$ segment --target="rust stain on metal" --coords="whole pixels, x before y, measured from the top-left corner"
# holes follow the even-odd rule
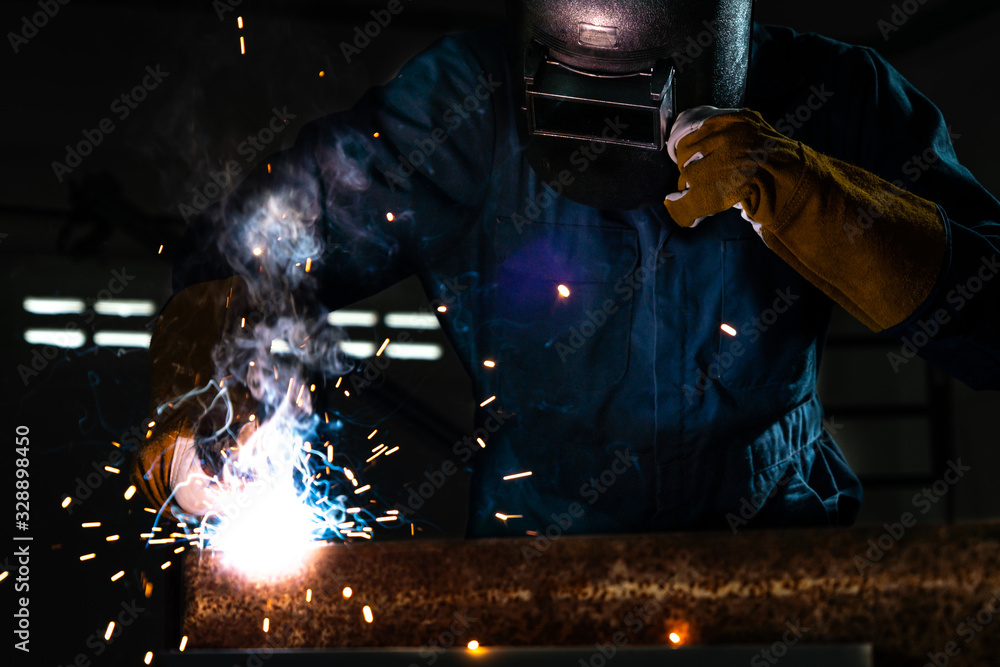
[[[769,644],[780,640],[790,622],[802,625],[804,643],[872,642],[879,664],[908,664],[955,641],[962,652],[954,664],[979,664],[1000,654],[1000,616],[967,644],[956,631],[960,623],[1000,597],[1000,524],[983,523],[944,527],[913,527],[878,555],[872,548],[886,532],[882,527],[818,530],[746,531],[738,535],[715,533],[678,533],[566,537],[543,542],[531,539],[367,543],[323,546],[294,580],[256,583],[226,570],[213,552],[190,552],[185,559],[185,606],[182,629],[191,648],[423,647],[447,630],[485,646],[594,645],[624,631],[631,645],[668,644],[673,627],[686,627],[686,644]],[[259,621],[269,616],[272,631],[265,637]],[[370,605],[375,622],[366,622],[362,609]],[[654,610],[635,623],[637,609]],[[354,589],[350,599],[343,596],[345,586]],[[306,602],[305,589],[312,588],[312,601]]]

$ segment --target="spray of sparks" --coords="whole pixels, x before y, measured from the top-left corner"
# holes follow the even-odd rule
[[[307,438],[313,437],[317,418],[297,400],[298,387],[291,381],[279,409],[242,441],[228,451],[222,471],[216,477],[190,478],[188,484],[204,484],[207,510],[198,523],[198,545],[213,547],[233,567],[255,578],[265,578],[296,573],[313,548],[323,541],[350,536],[367,536],[364,518],[348,514],[344,495],[330,497],[335,484],[331,476],[342,469],[332,465],[325,448],[313,450]]]
[[[348,498],[354,499],[369,490],[351,471],[333,464],[333,448],[319,435],[326,422],[313,413],[312,398],[316,388],[309,375],[328,377],[342,374],[349,367],[338,350],[343,331],[327,326],[325,312],[306,314],[292,295],[307,293],[314,286],[316,257],[322,257],[322,244],[316,231],[315,213],[290,193],[267,192],[251,214],[238,221],[219,246],[234,268],[248,279],[248,308],[266,308],[270,316],[252,326],[245,313],[232,313],[240,328],[224,337],[213,353],[216,381],[170,402],[175,406],[204,392],[215,392],[210,405],[224,408],[227,423],[214,434],[230,444],[221,450],[221,469],[211,476],[197,471],[173,489],[176,496],[182,495],[186,484],[202,504],[197,514],[183,517],[186,523],[197,524],[197,543],[221,553],[227,564],[258,579],[294,575],[319,543],[355,537],[370,540],[372,531],[366,520],[377,518],[369,512],[348,507]],[[259,405],[258,414],[238,428],[234,425],[234,408],[226,382],[230,377],[247,388]],[[235,301],[226,308],[237,308]]]
[[[319,436],[330,420],[325,412],[322,421],[313,412],[310,397],[316,386],[307,380],[309,373],[324,377],[338,376],[338,389],[345,372],[337,344],[343,331],[318,332],[303,321],[288,293],[311,280],[324,249],[310,226],[317,216],[304,201],[282,194],[269,194],[220,246],[236,273],[253,280],[257,303],[266,302],[277,316],[250,340],[223,340],[213,355],[218,379],[160,406],[160,413],[208,391],[216,393],[211,403],[226,406],[227,420],[216,436],[228,431],[234,445],[224,449],[224,466],[216,475],[192,475],[182,485],[199,485],[207,506],[206,512],[188,515],[173,509],[181,520],[175,524],[166,523],[163,508],[140,507],[153,517],[153,527],[137,536],[150,547],[165,546],[173,552],[158,567],[168,571],[177,556],[190,547],[211,547],[235,568],[255,578],[279,578],[298,573],[312,550],[325,542],[354,538],[372,539],[373,530],[367,522],[391,523],[402,520],[394,509],[377,516],[368,508],[370,485],[360,483],[356,473],[333,464],[334,447]],[[262,409],[234,434],[235,417],[226,382],[234,377],[248,387]],[[89,567],[103,568],[111,583],[127,581],[126,570],[108,564],[107,555],[88,550],[77,557]],[[339,183],[348,190],[363,191],[366,185],[357,167],[346,163],[335,169]],[[91,529],[102,545],[117,544],[131,536],[103,530],[101,521],[85,521],[80,528]],[[152,598],[154,587],[143,568],[136,582],[145,598]],[[142,502],[134,484],[122,492],[125,503]],[[386,458],[400,448],[380,443],[372,452]],[[80,504],[67,494],[58,504],[71,514]],[[152,421],[146,425],[146,440],[154,437],[158,422]],[[115,633],[115,621],[109,620],[104,631],[106,641]],[[371,606],[363,606],[363,621],[375,621]],[[252,327],[241,313],[239,330],[249,334]],[[325,321],[325,313],[313,313],[311,325]],[[148,650],[143,657],[144,665],[153,663],[154,653]],[[183,636],[177,649],[184,652],[189,638]],[[313,601],[313,589],[305,590],[306,603]],[[105,471],[116,476],[122,471],[106,465]],[[353,595],[351,587],[342,590],[345,600]],[[262,630],[268,633],[270,620],[263,618]],[[9,578],[10,571],[1,571],[0,583]],[[244,375],[232,371],[242,364]]]

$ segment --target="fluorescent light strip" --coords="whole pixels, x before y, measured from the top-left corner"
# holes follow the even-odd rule
[[[100,315],[106,315],[122,317],[143,316],[148,316],[153,315],[156,311],[156,306],[153,301],[143,300],[100,300],[95,303],[95,312]]]
[[[436,329],[440,327],[438,320],[434,315],[429,313],[409,312],[386,313],[384,320],[387,327],[405,329],[423,329],[427,330]]]
[[[362,359],[374,356],[377,349],[374,343],[359,341],[342,341],[339,346],[346,356]]]
[[[50,315],[57,314],[79,314],[84,312],[86,308],[86,304],[82,299],[51,297],[26,297],[23,301],[23,307],[26,312],[34,314]]]
[[[71,331],[56,329],[29,329],[24,332],[24,338],[26,342],[35,345],[49,345],[57,347],[70,348],[78,348],[84,345],[86,341],[86,337],[84,333],[79,331]]]
[[[148,348],[151,338],[151,334],[144,332],[110,331],[99,331],[94,334],[94,341],[97,345],[107,347],[127,347]]]
[[[374,327],[378,321],[378,313],[371,311],[349,310],[339,310],[328,314],[328,323],[334,326],[351,327]]]
[[[440,345],[431,343],[390,343],[385,352],[386,356],[397,359],[416,360],[435,360],[440,359],[443,354],[443,350]]]

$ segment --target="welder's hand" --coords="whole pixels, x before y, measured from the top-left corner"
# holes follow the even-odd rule
[[[206,445],[198,442],[196,438],[182,435],[176,438],[173,445],[173,453],[169,476],[170,487],[173,493],[173,502],[186,514],[200,517],[214,511],[220,511],[218,504],[231,485],[239,484],[240,480],[234,479],[226,463],[238,460],[240,447],[248,441],[256,430],[256,422],[248,422],[241,427],[234,442],[230,439],[223,440],[221,444]]]
[[[132,479],[157,509],[164,508],[169,512],[174,505],[193,515],[205,505],[197,500],[221,467],[219,459],[224,444],[205,445],[206,441],[232,419],[244,423],[257,407],[246,389],[230,377],[225,389],[231,405],[217,399],[219,388],[212,353],[227,328],[241,327],[240,316],[246,310],[235,304],[241,304],[246,288],[242,279],[233,278],[196,284],[178,293],[164,308],[157,321],[150,345],[152,393],[150,411],[156,420],[149,437],[137,447],[132,467]],[[203,465],[205,478],[190,485],[191,489],[179,491],[182,503],[177,503],[178,484],[196,472]],[[196,465],[194,452],[189,443],[200,442]]]
[[[684,111],[677,117],[667,143],[668,154],[680,167],[679,191],[669,195],[664,203],[673,219],[681,226],[693,227],[707,217],[733,207],[742,209],[745,218],[753,223],[756,231],[760,234],[760,225],[775,220],[794,191],[805,164],[801,155],[801,145],[788,139],[775,130],[756,112],[745,109],[721,109],[703,106]]]
[[[219,473],[212,474],[211,469],[207,470],[194,438],[181,436],[177,438],[173,445],[173,454],[168,481],[173,494],[173,501],[186,515],[203,516],[214,508],[216,495],[215,490],[224,480],[220,479]]]
[[[758,113],[750,110],[722,110],[701,106],[678,115],[667,148],[680,167],[679,192],[669,195],[664,203],[673,219],[681,226],[692,227],[706,217],[738,206],[768,247],[803,276],[876,332],[903,322],[924,302],[938,279],[946,249],[945,228],[936,205],[861,168],[824,155],[775,131]],[[875,223],[862,229],[857,224],[862,211]]]
[[[250,440],[256,429],[256,421],[244,423],[239,429],[235,439],[226,435],[208,440],[196,434],[189,422],[183,421],[179,427],[169,423],[157,427],[155,436],[138,451],[132,477],[151,501],[176,516],[178,512],[198,517],[219,509],[216,505],[231,485],[240,483],[230,472],[233,468],[225,464],[238,460],[240,447]]]

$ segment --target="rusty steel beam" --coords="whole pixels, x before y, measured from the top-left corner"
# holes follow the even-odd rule
[[[1000,523],[979,523],[949,526],[919,527],[745,531],[739,534],[677,533],[495,540],[391,542],[325,546],[317,550],[298,576],[282,581],[256,582],[226,569],[213,552],[192,553],[185,561],[181,631],[191,648],[415,647],[462,646],[474,639],[484,646],[671,645],[671,633],[685,645],[873,643],[877,665],[925,664],[929,653],[945,655],[949,664],[988,664],[1000,654],[1000,620],[990,609],[1000,609]]]

